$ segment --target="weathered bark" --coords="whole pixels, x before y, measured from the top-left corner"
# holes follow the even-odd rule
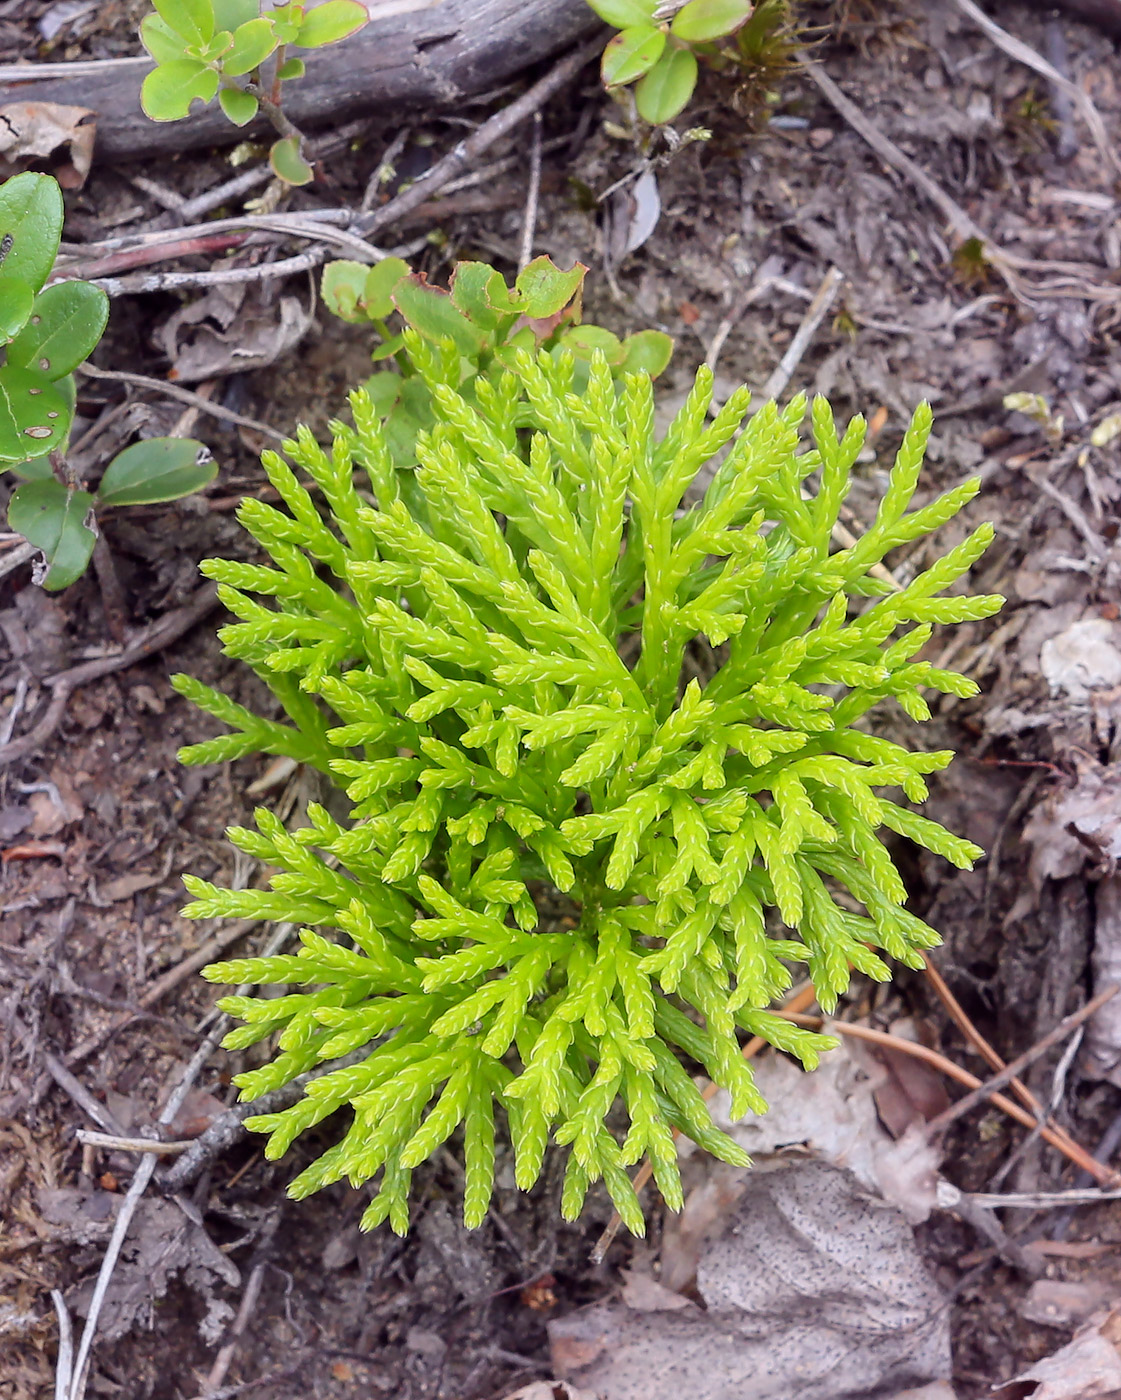
[[[368,112],[451,107],[510,78],[533,63],[552,56],[599,23],[584,0],[438,0],[424,9],[372,20],[361,32],[340,44],[303,54],[308,68],[304,77],[285,86],[285,111],[298,126],[311,130]],[[247,132],[230,125],[215,104],[179,122],[158,124],[145,117],[139,103],[140,84],[152,65],[147,57],[131,59],[0,67],[0,106],[17,101],[50,101],[92,109],[97,115],[96,159],[125,159],[151,156],[243,140]],[[254,124],[249,133],[266,129]]]

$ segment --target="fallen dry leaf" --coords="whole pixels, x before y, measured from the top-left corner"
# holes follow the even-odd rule
[[[1113,1287],[1103,1281],[1067,1281],[1043,1278],[1033,1282],[1026,1297],[1019,1304],[1018,1311],[1026,1320],[1055,1327],[1070,1327],[1084,1322],[1109,1302],[1114,1292]]]
[[[1028,1393],[1027,1400],[1103,1400],[1121,1389],[1121,1358],[1115,1345],[1105,1333],[1114,1333],[1120,1315],[1112,1313],[1103,1319],[1079,1332],[1070,1343],[1016,1377],[997,1392],[1000,1396],[1012,1387],[1034,1381],[1039,1382],[1039,1387]]]
[[[697,1285],[708,1311],[690,1302],[676,1311],[638,1312],[622,1303],[601,1303],[548,1325],[554,1365],[559,1375],[607,1400],[850,1400],[944,1379],[950,1373],[949,1316],[944,1297],[921,1263],[911,1231],[900,1213],[863,1188],[852,1173],[818,1160],[749,1173],[739,1205],[721,1236],[705,1249],[697,1268]]]
[[[299,343],[311,325],[312,315],[295,296],[283,296],[272,302],[263,301],[259,288],[242,285],[220,285],[172,315],[157,336],[172,365],[168,377],[182,384],[267,367]]]
[[[53,174],[64,189],[78,189],[84,184],[90,169],[96,133],[96,115],[92,110],[42,101],[7,104],[0,108],[0,177],[5,178],[64,151],[64,161],[54,167]]]

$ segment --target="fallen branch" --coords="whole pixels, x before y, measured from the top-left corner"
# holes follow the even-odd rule
[[[414,0],[408,12],[388,13],[378,5],[369,24],[344,43],[305,53],[306,73],[285,95],[285,113],[298,127],[335,126],[353,116],[379,111],[398,121],[403,107],[428,111],[461,109],[466,99],[494,89],[532,65],[550,58],[601,24],[582,0]],[[260,119],[246,128],[233,127],[214,104],[179,122],[153,123],[141,112],[140,86],[153,64],[145,57],[56,64],[18,64],[0,68],[0,103],[51,101],[92,109],[97,117],[96,159],[134,159],[219,144],[231,145],[269,129]]]

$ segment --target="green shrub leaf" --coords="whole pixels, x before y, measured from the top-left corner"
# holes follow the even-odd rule
[[[183,38],[156,14],[148,14],[141,22],[139,32],[141,41],[148,52],[158,65],[186,58],[186,45]]]
[[[99,342],[106,326],[109,312],[109,299],[101,288],[82,281],[61,281],[47,288],[36,297],[28,322],[7,349],[8,364],[37,370],[50,380],[57,380],[68,374],[86,359]]]
[[[65,397],[46,375],[34,370],[6,365],[0,368],[0,461],[21,461],[30,456],[39,456],[56,448],[69,432],[71,413]]]
[[[16,337],[26,324],[31,315],[35,299],[35,293],[29,284],[19,279],[0,275],[0,345],[8,343]]]
[[[666,369],[672,356],[674,346],[672,338],[664,332],[653,330],[644,330],[628,336],[622,343],[623,358],[622,367],[628,373],[646,373],[654,380]]]
[[[338,260],[327,264],[324,268],[321,280],[321,293],[324,303],[331,312],[345,321],[357,323],[367,322],[365,291],[368,275],[371,270],[369,265],[347,260]]]
[[[645,24],[624,29],[610,40],[604,50],[601,66],[601,77],[607,87],[632,83],[648,72],[660,58],[666,46],[666,33],[661,29]]]
[[[183,58],[160,64],[144,78],[141,90],[141,104],[146,115],[154,121],[173,121],[187,117],[194,101],[211,102],[218,91],[219,75],[198,60]]]
[[[674,15],[670,28],[674,36],[688,43],[703,43],[731,34],[745,23],[750,18],[754,8],[753,0],[691,0]]]
[[[369,14],[365,6],[354,0],[328,0],[307,11],[293,42],[301,48],[317,48],[337,42],[358,31],[368,22]]]
[[[582,286],[588,268],[578,262],[567,272],[561,270],[545,255],[532,260],[516,277],[515,287],[522,299],[521,311],[527,316],[534,319],[551,317],[566,308]]]
[[[42,552],[44,560],[42,575],[35,580],[51,591],[67,587],[84,573],[96,542],[96,535],[86,522],[93,505],[92,495],[82,491],[71,491],[52,478],[28,481],[17,488],[9,502],[8,525]]]
[[[259,109],[259,102],[253,95],[238,88],[222,87],[218,93],[219,104],[227,119],[237,126],[244,126],[255,118]]]
[[[410,275],[411,270],[408,264],[400,257],[388,256],[367,270],[362,299],[368,316],[382,321],[391,314],[395,308],[393,293],[402,280]]]
[[[677,117],[687,104],[695,87],[698,69],[697,59],[689,49],[671,47],[666,50],[659,61],[638,83],[635,93],[638,111],[644,120],[654,125],[666,123]]]
[[[268,18],[263,17],[250,20],[238,27],[233,33],[231,46],[222,56],[222,70],[230,76],[240,76],[250,73],[275,51],[278,43],[272,23]]]
[[[310,183],[314,177],[314,170],[301,153],[299,137],[280,138],[271,148],[269,158],[271,167],[278,178],[290,185],[298,186]]]
[[[440,288],[428,284],[424,274],[411,274],[397,282],[392,293],[392,301],[411,327],[430,340],[451,339],[463,355],[476,355],[483,344],[484,336],[453,303],[451,296]]]
[[[61,237],[64,214],[62,196],[57,182],[47,175],[25,172],[13,177],[0,186],[0,277],[25,282],[35,293],[43,286],[53,266]]]
[[[158,503],[178,499],[199,490],[213,480],[217,472],[217,465],[204,445],[192,438],[151,438],[134,444],[117,455],[106,468],[97,491],[97,499],[102,506],[120,506]]]
[[[258,17],[260,12],[259,0],[211,0],[216,31],[236,32],[240,26]]]
[[[657,7],[657,0],[588,0],[589,5],[597,15],[610,25],[621,30],[626,28],[650,23]]]
[[[185,43],[197,47],[205,46],[212,38],[216,31],[214,8],[210,0],[153,0],[153,5],[158,14],[172,31],[181,36]]]
[[[302,59],[294,57],[286,60],[277,70],[277,78],[282,81],[296,79],[305,75],[306,65]]]

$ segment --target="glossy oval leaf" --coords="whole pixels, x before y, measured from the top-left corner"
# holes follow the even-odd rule
[[[57,182],[48,175],[26,172],[15,176],[0,186],[0,276],[26,282],[35,293],[43,286],[53,266],[61,236],[64,214],[62,196]]]
[[[293,41],[299,48],[316,48],[337,42],[358,31],[367,23],[369,16],[366,6],[354,0],[328,0],[323,4],[308,10],[300,24],[297,36]]]
[[[215,13],[211,0],[153,0],[153,5],[158,14],[173,31],[181,36],[189,44],[196,46],[206,46],[216,31]]]
[[[102,506],[120,506],[158,503],[178,499],[199,490],[213,480],[218,466],[203,443],[189,438],[153,438],[136,443],[117,455],[107,467],[97,491],[97,499]]]
[[[306,66],[303,60],[298,58],[289,58],[277,69],[277,78],[282,81],[301,78],[306,70]]]
[[[755,5],[750,0],[689,0],[688,4],[678,11],[671,24],[671,31],[675,36],[689,43],[707,42],[730,34],[742,26],[751,16]]]
[[[140,39],[145,48],[158,65],[185,58],[186,41],[156,14],[150,14],[142,20],[139,29]]]
[[[411,275],[410,265],[399,257],[389,256],[367,269],[362,297],[367,317],[383,320],[395,310],[393,291],[403,279]]]
[[[338,260],[329,263],[324,267],[321,280],[321,294],[324,304],[331,313],[350,323],[362,323],[368,320],[366,312],[364,296],[368,273],[372,270],[368,265],[349,260]]]
[[[242,76],[256,69],[279,45],[272,22],[264,17],[253,19],[242,25],[234,32],[232,44],[221,58],[223,71],[231,76]]]
[[[22,461],[5,463],[3,469],[24,480],[38,480],[45,479],[54,475],[50,454]]]
[[[218,74],[198,61],[191,59],[178,59],[158,66],[144,78],[141,90],[141,105],[146,115],[154,121],[172,121],[182,119],[189,114],[192,103],[197,99],[207,104],[215,97],[219,84]]]
[[[674,341],[668,334],[655,330],[645,330],[630,335],[623,341],[622,348],[624,354],[622,369],[627,372],[645,372],[654,380],[668,367],[674,348]]]
[[[695,55],[687,48],[668,48],[654,68],[640,80],[635,90],[636,105],[640,116],[646,121],[655,125],[671,121],[683,110],[693,93],[697,79],[698,65]]]
[[[101,289],[89,283],[78,281],[64,281],[50,286],[35,299],[30,319],[8,349],[8,364],[36,369],[51,381],[69,373],[85,360],[100,341],[108,319],[109,299]]]
[[[521,309],[526,316],[535,319],[547,318],[564,309],[581,288],[587,269],[582,263],[576,263],[567,273],[558,268],[548,256],[543,255],[531,261],[516,277],[515,288],[523,299]]]
[[[256,97],[238,88],[221,88],[218,93],[219,104],[227,119],[237,126],[244,126],[254,119],[259,109],[259,103]]]
[[[611,39],[604,50],[601,66],[602,81],[608,87],[628,84],[645,75],[662,55],[666,45],[666,35],[663,30],[647,25],[626,28]]]
[[[51,591],[66,587],[84,573],[96,542],[96,535],[86,522],[93,504],[92,495],[82,491],[70,491],[52,476],[48,479],[28,481],[16,489],[9,503],[8,525],[42,552],[43,564],[36,574],[36,582]]]
[[[17,278],[0,275],[0,345],[5,344],[14,339],[24,327],[31,316],[35,300],[35,293],[28,283]]]
[[[493,333],[503,321],[516,317],[520,309],[520,299],[513,299],[500,273],[488,264],[475,261],[466,261],[457,264],[452,275],[450,289],[453,302],[473,323],[488,334]]]
[[[0,370],[0,462],[20,461],[49,452],[60,445],[69,430],[72,414],[63,393],[46,376],[29,369],[5,365]]]
[[[609,24],[618,29],[622,29],[651,22],[659,0],[588,0],[591,9]]]
[[[310,183],[314,177],[313,169],[300,152],[300,142],[298,137],[287,137],[279,140],[271,147],[269,159],[271,167],[279,179],[292,186],[298,186]]]

